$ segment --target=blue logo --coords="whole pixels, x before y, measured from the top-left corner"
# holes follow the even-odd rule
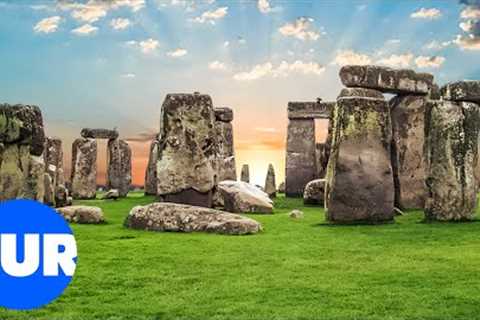
[[[28,310],[38,308],[47,304],[59,297],[71,281],[76,267],[77,253],[76,243],[70,227],[63,217],[50,207],[31,200],[12,200],[10,201],[0,202],[0,306],[10,309],[19,310]]]

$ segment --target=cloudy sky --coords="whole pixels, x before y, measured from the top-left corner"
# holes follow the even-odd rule
[[[150,138],[158,131],[160,108],[166,93],[199,91],[211,95],[216,107],[233,107],[237,164],[249,163],[254,182],[263,183],[269,161],[274,164],[279,182],[284,180],[287,101],[310,101],[320,97],[325,100],[335,99],[341,87],[337,72],[343,64],[378,64],[433,73],[439,84],[458,79],[480,79],[480,0],[441,1],[415,0],[334,0],[240,0],[136,0],[86,1],[0,0],[0,102],[34,104],[41,106],[48,135],[64,138],[65,158],[69,167],[72,140],[78,136],[82,127],[118,128],[123,138],[128,139],[134,150],[134,182],[142,185]],[[105,144],[100,144],[100,182],[104,176]],[[318,122],[318,141],[323,140],[326,123]]]

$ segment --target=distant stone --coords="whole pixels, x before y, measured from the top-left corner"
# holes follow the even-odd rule
[[[104,139],[116,139],[120,136],[117,130],[103,129],[97,129],[85,128],[81,130],[81,135],[83,138]]]
[[[134,207],[126,219],[125,224],[126,228],[163,232],[206,232],[230,235],[238,235],[255,234],[262,230],[261,224],[252,219],[238,215],[207,208],[173,203],[153,203],[148,205]]]
[[[214,109],[215,115],[216,120],[219,121],[225,122],[229,122],[233,121],[233,110],[230,108],[224,107],[222,108],[216,108]]]
[[[119,191],[116,189],[110,189],[103,195],[102,199],[110,199],[117,200],[120,196]]]
[[[250,181],[249,165],[248,164],[244,164],[242,167],[241,174],[241,178],[240,180],[244,182],[249,183]]]
[[[273,203],[267,194],[258,188],[248,183],[241,181],[223,181],[219,183],[218,188],[223,199],[224,203],[224,207],[226,211],[237,213],[272,213],[273,209]]]
[[[433,84],[433,75],[425,73],[417,73],[413,70],[399,69],[393,69],[386,67],[368,65],[364,66],[356,65],[349,65],[341,68],[340,73],[340,78],[343,84],[348,87],[359,87],[373,89],[387,93],[402,94],[407,93],[428,94]]]
[[[328,157],[326,160],[327,154],[327,144],[325,143],[316,143],[316,156],[317,164],[316,162],[317,172],[318,172],[317,176],[321,178],[324,178],[326,173],[326,169],[328,162]]]
[[[289,102],[287,112],[288,110],[288,119],[292,120],[295,119],[328,119],[330,114],[336,103],[337,102],[326,102],[319,101],[315,102]]]
[[[449,83],[441,88],[441,94],[445,100],[459,101],[463,101],[467,102],[480,103],[480,81],[476,80],[477,81],[461,81]]]
[[[56,207],[62,207],[71,205],[73,200],[69,195],[68,189],[63,185],[58,185],[55,190],[55,203]]]
[[[104,216],[102,211],[100,207],[84,206],[71,206],[58,208],[55,210],[64,217],[67,221],[72,223],[87,224],[100,224],[105,222]]]
[[[292,210],[289,214],[289,217],[293,219],[300,219],[304,218],[304,213],[301,211],[297,209]]]
[[[108,141],[107,150],[107,189],[116,189],[118,192],[120,197],[126,197],[130,189],[132,178],[132,152],[130,146],[124,140],[116,139],[112,139]]]
[[[146,170],[145,177],[145,195],[157,195],[157,164],[159,152],[159,143],[156,139],[151,142],[150,149],[149,158]]]
[[[266,178],[264,190],[270,198],[272,198],[276,197],[276,191],[275,173],[274,168],[272,164],[269,164],[267,173]]]
[[[325,187],[326,180],[324,179],[317,179],[309,182],[305,188],[303,199],[304,199],[304,204],[313,205],[323,205],[324,203]]]
[[[478,160],[478,144],[480,120],[480,110],[477,104],[467,102],[459,103],[444,100],[440,101],[430,100],[427,105],[426,122],[426,159],[427,163],[426,182],[428,193],[424,212],[427,220],[452,221],[470,220],[474,218],[477,204],[477,183],[475,177],[475,167]]]
[[[97,143],[95,139],[87,138],[77,138],[72,145],[72,176],[71,174],[72,195],[74,199],[92,199],[96,197],[96,172],[97,150]]]
[[[285,192],[285,182],[282,182],[278,187],[278,193],[280,193],[284,194]]]

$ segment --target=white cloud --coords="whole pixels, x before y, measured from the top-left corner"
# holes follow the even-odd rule
[[[95,26],[90,25],[92,24],[86,24],[72,30],[71,32],[77,35],[88,35],[97,31],[99,29]]]
[[[470,50],[480,50],[480,37],[478,37],[472,34],[467,34],[469,35],[457,35],[457,37],[454,41],[455,45],[456,44],[463,49]]]
[[[89,0],[85,3],[65,1],[62,1],[58,3],[57,7],[62,10],[68,11],[72,10],[72,17],[80,21],[90,23],[95,22],[102,18],[106,16],[109,10],[114,10],[123,7],[130,8],[134,12],[135,12],[141,9],[145,6],[145,0],[110,0],[106,1],[102,0]]]
[[[230,43],[229,41],[225,41],[223,45],[225,47],[229,47]]]
[[[267,76],[278,77],[284,77],[288,76],[292,73],[297,73],[307,75],[321,75],[325,71],[325,67],[315,62],[305,62],[298,60],[290,64],[289,62],[283,61],[276,67],[270,62],[267,62],[263,64],[255,65],[250,71],[242,72],[234,74],[233,79],[240,81],[250,81],[259,79]]]
[[[444,57],[438,56],[430,56],[432,57],[424,56],[420,56],[415,59],[415,64],[420,68],[438,68],[444,63],[446,59]]]
[[[388,45],[392,45],[399,44],[401,42],[400,39],[390,39],[386,41],[387,46]]]
[[[140,47],[142,52],[146,54],[148,54],[154,51],[158,48],[159,44],[159,41],[149,38],[149,39],[142,41],[139,44]]]
[[[410,17],[416,19],[424,19],[433,20],[442,17],[442,14],[440,10],[436,8],[422,8],[417,11],[411,14]]]
[[[388,57],[380,59],[377,63],[383,65],[395,68],[404,68],[409,66],[411,62],[414,57],[413,54],[408,53],[406,54],[402,54],[398,55],[394,54]]]
[[[118,7],[122,7],[122,6],[131,8],[132,12],[136,12],[140,10],[145,7],[145,0],[114,0],[113,3],[114,8]]]
[[[224,18],[228,13],[228,7],[221,7],[211,11],[206,11],[201,14],[201,16],[199,16],[193,19],[194,22],[201,23],[209,23],[213,25],[215,24],[217,19],[218,20]]]
[[[181,57],[186,55],[189,52],[185,49],[181,48],[178,48],[172,51],[167,52],[167,56],[175,58]]]
[[[87,4],[83,5],[72,11],[72,17],[80,21],[91,23],[97,21],[101,18],[106,16],[108,10],[108,6],[104,4],[100,3],[94,2],[89,1]]]
[[[131,73],[125,73],[127,74],[122,74],[121,77],[127,79],[133,79],[137,76],[135,74]]]
[[[466,8],[461,11],[460,17],[463,19],[480,19],[480,5],[479,7],[475,6],[467,6]]]
[[[228,69],[227,65],[225,63],[218,61],[213,61],[209,63],[208,68],[212,70],[225,71]]]
[[[320,33],[319,31],[312,29],[312,23],[314,20],[313,18],[305,17],[299,17],[293,22],[287,23],[278,29],[281,34],[287,37],[294,37],[303,41],[310,40],[316,41],[320,38],[321,34],[325,34],[324,32]]]
[[[43,19],[37,23],[34,27],[34,31],[38,33],[42,32],[43,33],[51,33],[57,31],[60,21],[61,23],[61,18],[58,16],[54,16],[47,18]]]
[[[440,50],[451,45],[452,43],[452,41],[445,41],[441,42],[434,40],[432,40],[424,46],[425,49],[430,50]]]
[[[345,50],[347,51],[342,51],[338,52],[332,64],[335,64],[340,66],[349,65],[367,65],[372,63],[371,57],[365,54],[357,53],[351,50]]]
[[[110,25],[113,29],[118,30],[122,30],[130,26],[131,24],[130,20],[126,18],[117,18],[111,20]]]

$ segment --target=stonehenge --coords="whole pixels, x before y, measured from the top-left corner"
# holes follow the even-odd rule
[[[277,192],[275,177],[275,173],[274,168],[272,164],[269,164],[265,182],[264,191],[267,193],[270,198],[272,198],[276,197],[276,190]]]
[[[95,139],[91,138],[77,138],[72,145],[71,185],[71,191],[73,199],[92,199],[96,197],[96,190],[97,182],[96,184],[97,167],[96,163],[97,159],[97,143]]]
[[[241,178],[240,180],[244,182],[249,183],[250,181],[249,165],[248,164],[244,164],[242,167],[241,172]]]
[[[144,190],[146,195],[157,195],[157,165],[159,150],[159,143],[158,139],[155,139],[151,142],[149,156],[145,175],[145,179]]]
[[[214,108],[215,116],[215,126],[217,131],[218,147],[218,181],[231,180],[237,180],[234,146],[233,135],[233,127],[232,123],[233,117],[233,110],[229,108]]]
[[[44,159],[46,172],[45,173],[45,203],[51,206],[60,207],[67,205],[69,194],[66,185],[64,172],[62,140],[55,137],[46,137],[45,142]]]
[[[107,150],[107,189],[114,189],[119,191],[119,197],[126,197],[129,191],[132,179],[132,169],[131,165],[132,161],[132,153],[130,147],[125,141],[118,139],[111,139],[108,141]]]

